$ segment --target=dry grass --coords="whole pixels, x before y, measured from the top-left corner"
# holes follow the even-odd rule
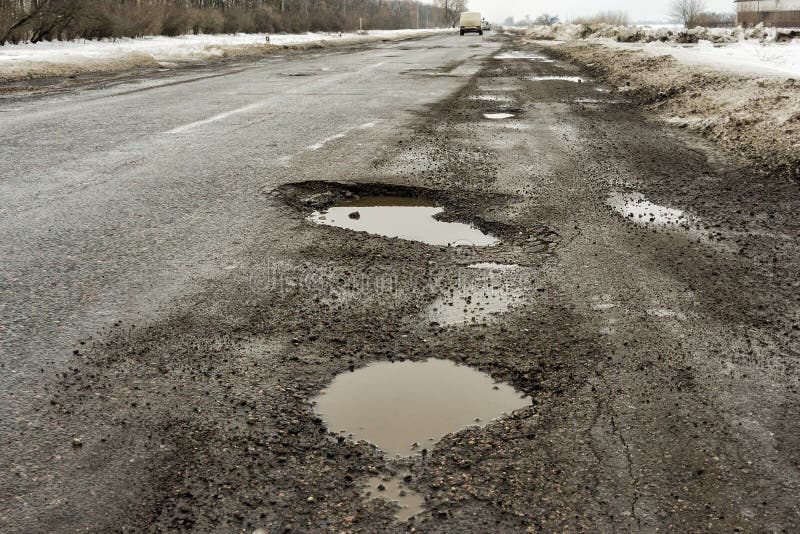
[[[5,67],[0,71],[0,84],[29,79],[76,76],[91,73],[102,74],[120,72],[142,68],[155,68],[160,65],[153,57],[146,54],[133,53],[123,57],[100,61],[86,62],[78,64],[72,64],[41,62]]]
[[[614,26],[627,26],[630,20],[626,11],[620,11],[609,10],[605,11],[601,11],[590,17],[579,17],[571,21],[575,24],[580,24],[587,25],[604,23]]]

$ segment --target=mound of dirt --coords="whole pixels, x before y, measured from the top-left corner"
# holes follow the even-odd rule
[[[796,179],[800,178],[800,81],[751,77],[724,73],[706,68],[684,65],[669,56],[653,57],[639,51],[611,49],[601,44],[582,41],[575,41],[548,47],[549,53],[556,57],[581,64],[595,76],[614,86],[618,92],[626,94],[667,122],[699,132],[739,155],[765,173],[787,175]]]

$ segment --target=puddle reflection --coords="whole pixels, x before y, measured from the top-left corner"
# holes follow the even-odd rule
[[[459,431],[470,426],[485,426],[497,418],[529,405],[530,399],[522,396],[511,386],[496,382],[488,375],[469,367],[456,364],[448,360],[432,359],[422,362],[379,362],[353,372],[344,373],[335,378],[329,388],[316,399],[316,410],[331,431],[340,432],[357,441],[363,440],[371,443],[391,456],[407,457],[422,453],[422,449],[429,449],[445,435]]]
[[[309,218],[315,223],[388,237],[420,242],[440,246],[490,246],[500,243],[498,239],[468,224],[463,223],[439,221],[436,217],[444,212],[444,209],[424,200],[399,197],[366,197],[336,205],[323,212],[313,212]]]

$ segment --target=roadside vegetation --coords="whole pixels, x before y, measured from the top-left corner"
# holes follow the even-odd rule
[[[55,40],[116,38],[152,35],[174,36],[188,34],[301,32],[310,31],[350,31],[360,29],[428,28],[451,25],[460,11],[466,8],[465,0],[439,0],[433,5],[410,0],[187,0],[180,2],[168,0],[12,0],[0,0],[0,44]]]
[[[620,11],[609,10],[599,12],[593,16],[585,17],[579,17],[573,20],[573,24],[600,24],[602,23],[617,26],[625,26],[630,23],[630,19],[626,11]]]
[[[672,0],[666,14],[669,19],[682,24],[688,29],[700,27],[715,28],[732,27],[736,26],[736,15],[732,12],[727,13],[713,12],[708,11],[705,0]],[[606,25],[618,27],[631,25],[630,17],[627,12],[620,10],[604,10],[590,16],[581,16],[571,19],[570,23],[575,25],[592,26]],[[553,26],[560,22],[560,16],[545,13],[532,20],[528,18],[522,21],[518,21],[516,25]],[[506,25],[513,25],[513,19],[506,19]]]

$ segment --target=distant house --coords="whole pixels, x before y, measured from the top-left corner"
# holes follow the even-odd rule
[[[753,26],[763,22],[766,25],[780,27],[800,27],[800,0],[736,0],[737,8],[737,17],[738,23],[744,26]]]

